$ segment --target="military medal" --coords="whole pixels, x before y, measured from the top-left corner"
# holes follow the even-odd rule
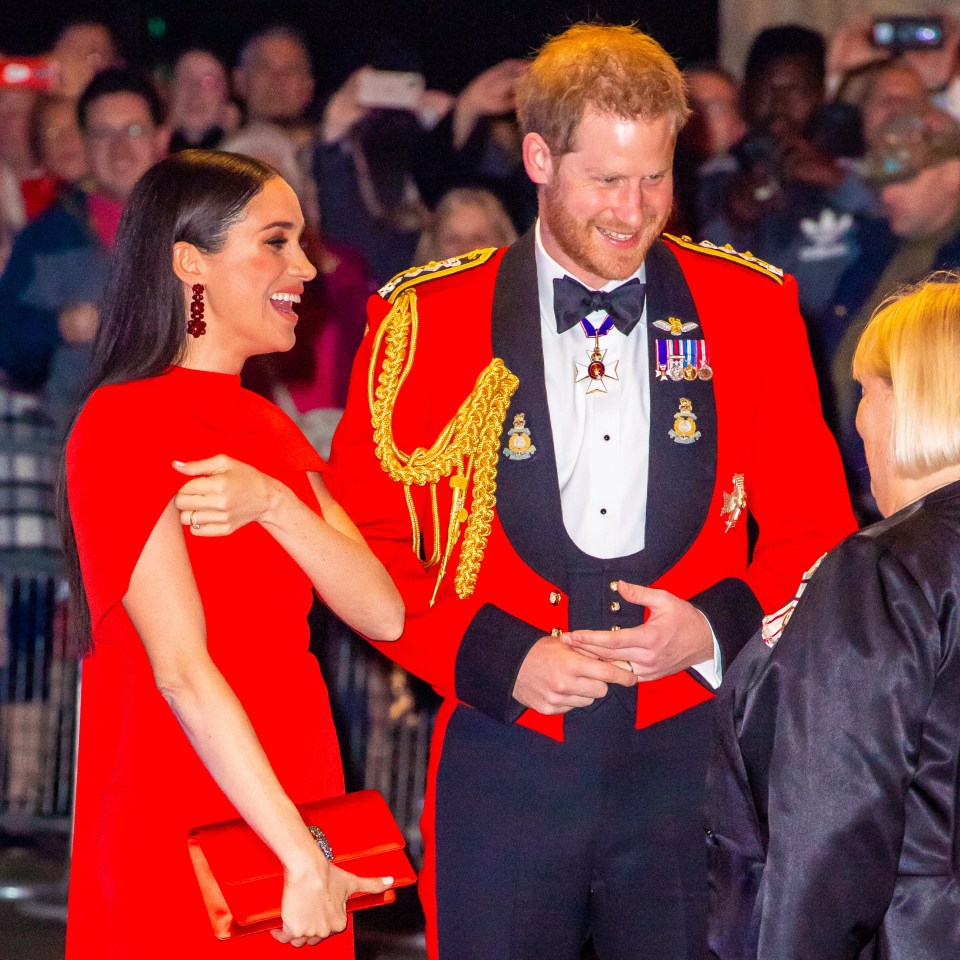
[[[656,340],[657,361],[656,368],[654,372],[658,380],[665,381],[669,380],[668,369],[668,364],[667,341],[663,340]]]
[[[699,356],[697,374],[698,378],[703,381],[708,381],[712,379],[713,375],[713,371],[712,367],[709,363],[707,345],[706,340],[699,340]]]
[[[525,424],[525,413],[519,413],[514,416],[513,426],[508,432],[507,446],[503,450],[503,454],[511,460],[527,460],[536,452],[536,447],[533,443],[530,431]]]
[[[665,320],[655,320],[653,325],[659,329],[669,332],[673,336],[679,336],[683,333],[689,332],[697,328],[698,324],[694,322],[684,322],[679,318],[670,316]]]
[[[674,416],[673,428],[669,432],[670,438],[679,444],[691,444],[700,438],[701,434],[696,425],[697,418],[693,411],[692,402],[686,398],[680,398],[678,411]]]
[[[663,341],[666,347],[667,361],[666,372],[668,377],[677,383],[683,379],[684,360],[681,341]]]
[[[730,531],[736,524],[742,512],[746,508],[747,502],[744,483],[744,474],[737,473],[733,475],[733,493],[723,492],[723,504],[720,515],[727,518],[726,522],[725,533]]]
[[[670,380],[677,382],[683,381],[692,382],[696,380],[709,381],[714,373],[708,359],[707,341],[700,339],[663,340],[657,339],[656,344],[656,352],[657,356],[654,374],[660,381]]]
[[[683,377],[687,382],[697,380],[697,351],[696,346],[699,341],[687,340],[681,341],[684,351],[684,358]]]
[[[594,337],[594,345],[588,352],[588,364],[576,362],[575,382],[589,381],[586,393],[607,392],[605,380],[619,380],[617,369],[619,361],[614,361],[608,365],[605,361],[607,351],[599,349],[599,337],[607,334],[613,326],[613,320],[608,316],[599,327],[595,328],[584,318],[581,323],[587,335]]]

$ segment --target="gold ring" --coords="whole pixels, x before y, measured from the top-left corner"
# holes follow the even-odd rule
[[[190,525],[192,529],[197,530],[201,529],[201,524],[197,520],[197,516],[198,510],[193,510],[190,516]]]

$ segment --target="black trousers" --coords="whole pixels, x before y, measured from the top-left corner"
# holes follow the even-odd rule
[[[566,741],[560,744],[522,727],[499,724],[469,707],[457,707],[446,730],[436,780],[436,890],[440,960],[575,960],[590,935],[600,960],[703,960],[706,956],[707,880],[701,809],[710,725],[710,702],[642,731],[634,728],[635,691],[616,691],[592,711],[575,710],[566,716]]]

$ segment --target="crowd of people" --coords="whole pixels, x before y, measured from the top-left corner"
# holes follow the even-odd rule
[[[478,247],[504,245],[533,224],[537,198],[521,162],[514,92],[524,61],[506,60],[482,72],[457,95],[429,89],[416,90],[404,108],[378,103],[377,70],[361,67],[334,91],[318,97],[307,40],[290,26],[272,26],[247,39],[232,71],[209,50],[188,49],[152,77],[123,61],[108,23],[81,21],[65,25],[52,49],[57,81],[49,92],[13,86],[0,89],[0,365],[6,386],[41,396],[61,433],[73,417],[85,377],[107,260],[125,198],[141,173],[164,154],[192,146],[244,152],[276,165],[296,190],[308,220],[307,246],[321,274],[308,290],[297,346],[289,357],[251,364],[246,380],[303,421],[323,452],[346,397],[346,373],[363,334],[365,297],[401,269]],[[840,440],[855,506],[863,519],[875,516],[853,423],[855,396],[848,372],[857,335],[890,285],[916,280],[930,269],[958,266],[960,203],[960,25],[948,16],[941,49],[896,53],[869,44],[869,20],[856,18],[828,39],[796,25],[767,29],[755,38],[740,78],[718,64],[693,63],[684,72],[694,113],[679,139],[672,231],[753,254],[795,276],[828,422]]]
[[[420,881],[431,958],[575,960],[589,935],[601,960],[634,960],[639,945],[662,960],[828,957],[947,958],[960,949],[955,855],[958,752],[955,536],[960,433],[954,355],[960,336],[960,86],[960,22],[947,17],[938,49],[877,51],[859,19],[828,39],[802,26],[770,27],[755,37],[740,79],[716,64],[678,65],[637,28],[580,24],[549,40],[532,60],[495,63],[455,95],[363,66],[319,103],[306,40],[290,26],[269,26],[245,42],[232,72],[207,50],[186,50],[158,77],[123,62],[106,24],[69,24],[50,54],[58,65],[56,90],[0,89],[2,197],[8,244],[0,286],[0,388],[10,413],[4,442],[30,443],[37,462],[7,484],[32,510],[68,435],[58,503],[86,655],[68,956],[212,955],[217,951],[180,837],[192,826],[240,814],[283,863],[283,912],[273,938],[243,939],[232,951],[260,957],[291,943],[351,957],[345,900],[351,893],[382,894],[392,878],[357,878],[326,863],[293,805],[343,790],[324,682],[307,656],[305,615],[312,589],[348,624],[441,695],[423,823],[426,854]],[[137,905],[147,890],[178,918],[143,944]],[[148,809],[157,866],[146,881],[128,833]],[[49,534],[14,525],[3,547],[49,547]]]

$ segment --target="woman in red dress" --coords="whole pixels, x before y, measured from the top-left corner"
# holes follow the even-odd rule
[[[353,957],[344,903],[353,891],[381,892],[385,881],[359,879],[325,861],[294,805],[343,792],[342,771],[326,691],[308,643],[306,616],[314,587],[329,606],[363,635],[394,640],[402,630],[403,606],[393,584],[335,500],[335,484],[326,466],[284,413],[240,386],[240,370],[247,357],[292,347],[299,294],[316,273],[298,244],[304,221],[294,192],[269,166],[235,155],[185,151],[156,164],[139,182],[123,215],[94,358],[93,391],[75,423],[66,451],[66,537],[82,619],[91,628],[83,675],[75,833],[67,938],[68,960],[240,958],[288,954],[287,945],[317,944],[325,959]],[[186,833],[192,826],[242,816],[276,854],[284,867],[283,928],[272,933],[220,942],[213,934],[187,852]],[[208,509],[181,514],[173,500],[184,479],[176,463],[212,457],[207,464]],[[227,529],[218,519],[216,487],[226,480],[223,507],[237,491],[262,506]]]

